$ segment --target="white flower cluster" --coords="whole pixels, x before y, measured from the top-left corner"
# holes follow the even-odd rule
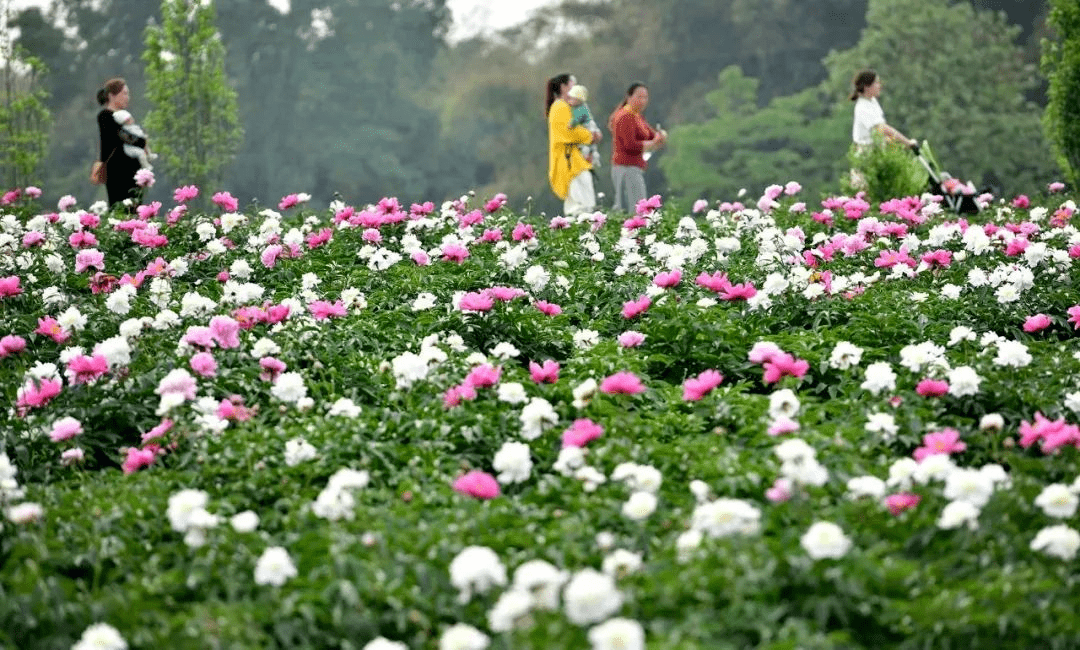
[[[312,506],[312,511],[316,516],[332,521],[337,521],[343,519],[352,520],[354,516],[355,499],[352,494],[353,490],[362,489],[368,485],[370,478],[369,472],[343,468],[334,473],[328,481],[327,485],[320,493]]]
[[[452,561],[449,568],[452,585],[459,590],[458,599],[461,604],[468,603],[474,594],[485,594],[495,586],[505,586],[507,582],[506,569],[495,552],[488,547],[470,546],[462,550]]]
[[[220,524],[220,518],[206,510],[208,495],[204,490],[186,489],[169,496],[166,515],[173,530],[185,534],[184,541],[189,547],[196,548],[203,546],[206,542],[206,532]]]
[[[530,447],[526,443],[506,441],[495,455],[492,466],[498,472],[497,479],[499,483],[506,484],[520,483],[528,480],[533,466]]]
[[[796,485],[807,485],[822,486],[827,482],[829,473],[816,459],[816,450],[800,438],[791,438],[774,447],[774,452],[781,461],[780,473],[781,477],[789,480]]]

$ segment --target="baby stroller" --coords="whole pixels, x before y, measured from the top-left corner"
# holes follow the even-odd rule
[[[928,188],[929,192],[943,196],[943,206],[957,214],[977,214],[981,209],[975,197],[979,194],[971,182],[964,183],[942,170],[936,160],[928,143],[924,140],[921,145],[911,147],[916,157],[929,174]]]

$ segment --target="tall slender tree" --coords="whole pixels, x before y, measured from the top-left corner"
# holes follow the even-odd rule
[[[1057,33],[1057,40],[1045,39],[1043,43],[1043,70],[1049,80],[1049,100],[1044,119],[1046,133],[1057,155],[1058,161],[1068,179],[1075,185],[1080,184],[1080,5],[1074,0],[1051,0],[1049,23]]]
[[[30,56],[12,41],[8,27],[11,16],[10,1],[4,0],[0,5],[0,181],[11,188],[41,182],[42,164],[46,155],[51,114],[46,106],[47,92],[43,86],[44,66],[40,59]]]
[[[226,165],[234,158],[242,137],[238,114],[236,93],[228,82],[225,70],[225,47],[215,25],[215,9],[213,0],[161,0],[161,24],[147,27],[143,57],[146,64],[147,96],[153,106],[145,120],[152,148],[158,152],[166,172],[176,183],[195,183],[201,187],[221,182]]]

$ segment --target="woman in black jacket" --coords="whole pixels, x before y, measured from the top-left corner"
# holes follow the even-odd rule
[[[135,180],[135,174],[140,168],[139,161],[126,155],[123,150],[123,144],[131,144],[138,147],[146,147],[145,139],[135,137],[121,130],[121,125],[116,122],[113,115],[115,111],[126,110],[130,100],[129,90],[124,80],[119,78],[108,80],[102,89],[98,91],[97,99],[103,107],[97,117],[100,134],[101,145],[100,160],[104,161],[106,169],[106,186],[110,208],[127,199],[138,199],[138,187]]]

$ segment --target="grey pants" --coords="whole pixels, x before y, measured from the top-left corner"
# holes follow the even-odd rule
[[[633,213],[638,202],[647,198],[647,194],[644,176],[644,170],[635,166],[613,165],[612,170],[612,178],[614,186],[614,210]]]

